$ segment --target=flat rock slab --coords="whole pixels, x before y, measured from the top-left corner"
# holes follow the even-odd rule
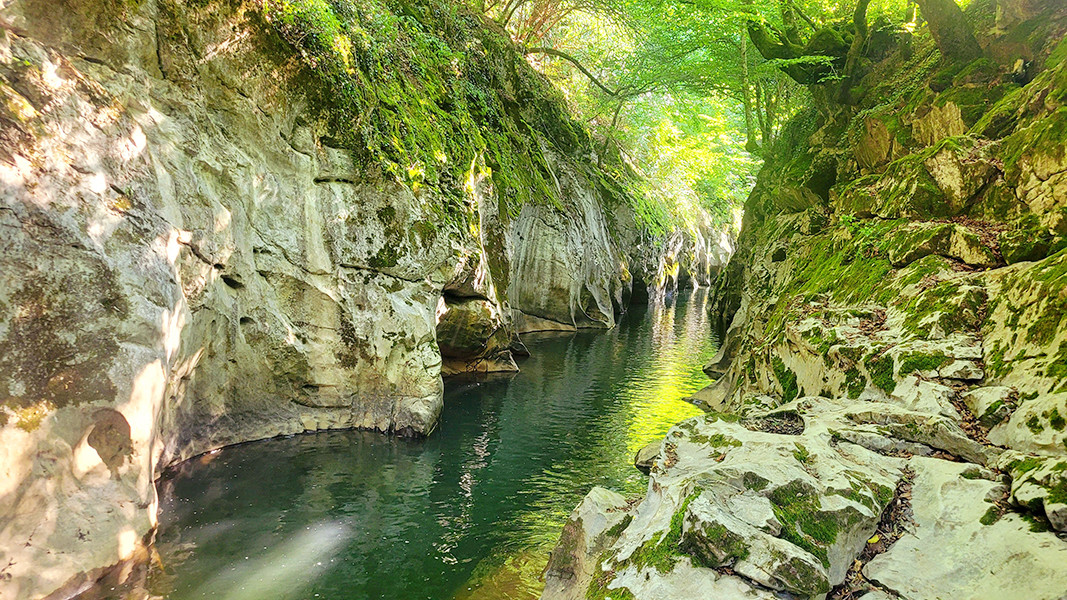
[[[863,570],[867,578],[896,593],[905,600],[1061,600],[1067,597],[1067,542],[1048,532],[1031,532],[1029,523],[1011,512],[988,526],[979,522],[991,506],[985,497],[999,485],[988,480],[962,478],[969,465],[915,456],[910,463],[916,474],[912,489],[913,528],[886,552],[870,561]]]

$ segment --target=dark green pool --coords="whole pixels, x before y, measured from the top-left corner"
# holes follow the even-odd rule
[[[645,443],[661,437],[671,425],[700,411],[680,399],[708,383],[700,369],[714,351],[706,318],[706,293],[695,292],[672,303],[632,309],[616,330],[526,338],[532,356],[520,363],[521,372],[513,377],[479,382],[452,382],[447,385],[442,423],[429,439],[416,441],[357,431],[330,432],[259,442],[226,449],[207,460],[190,460],[162,485],[161,523],[157,540],[161,563],[150,573],[150,590],[173,600],[192,598],[257,600],[289,598],[435,600],[458,598],[537,598],[541,589],[540,575],[566,516],[591,486],[601,485],[633,496],[643,492],[648,480],[631,466],[632,455]]]

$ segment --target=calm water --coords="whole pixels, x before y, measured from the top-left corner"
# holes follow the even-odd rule
[[[541,590],[540,574],[567,514],[594,484],[633,496],[643,493],[648,480],[632,467],[632,455],[645,444],[663,436],[671,425],[700,411],[680,399],[708,383],[701,370],[714,351],[706,318],[706,294],[699,292],[664,305],[632,309],[614,331],[526,337],[532,356],[520,363],[520,374],[481,382],[452,382],[446,388],[444,413],[438,429],[425,441],[402,440],[367,432],[329,432],[247,444],[187,462],[164,484],[158,546],[161,561],[148,578],[152,592],[173,599],[257,600],[294,598],[427,600],[536,598]]]

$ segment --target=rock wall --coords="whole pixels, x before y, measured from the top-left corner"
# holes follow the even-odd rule
[[[154,481],[165,465],[226,444],[318,429],[356,427],[408,434],[429,434],[442,408],[442,373],[514,370],[520,330],[611,326],[630,298],[632,257],[621,240],[640,236],[625,201],[590,160],[592,146],[545,81],[532,71],[499,32],[450,5],[374,5],[376,48],[359,48],[335,31],[326,49],[348,48],[344,70],[331,70],[320,29],[299,30],[341,3],[16,0],[0,7],[0,445],[0,597],[15,599],[74,594],[142,556],[157,514]],[[404,113],[400,88],[423,113]],[[449,115],[465,115],[471,123],[442,124]],[[449,47],[465,48],[464,63],[456,63]],[[417,60],[446,54],[440,65]],[[348,32],[362,23],[349,15]]]
[[[1067,470],[1067,270],[1067,186],[1063,121],[1067,111],[1067,12],[1061,2],[972,2],[969,11],[988,57],[966,65],[943,61],[930,39],[884,28],[866,51],[879,54],[852,93],[862,99],[857,107],[837,104],[834,89],[814,89],[819,109],[798,116],[787,129],[748,200],[737,251],[717,278],[713,314],[724,343],[706,372],[717,381],[694,397],[710,414],[677,425],[661,443],[638,456],[652,470],[648,494],[633,506],[596,491],[574,512],[550,564],[544,598],[603,597],[674,599],[709,595],[718,598],[1026,598],[1058,600],[1067,588]],[[580,530],[579,550],[563,543]]]

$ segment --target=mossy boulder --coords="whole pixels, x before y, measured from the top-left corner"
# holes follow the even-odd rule
[[[981,190],[995,177],[997,169],[985,145],[969,136],[946,138],[934,145],[919,152],[907,155],[890,163],[883,173],[863,177],[837,185],[830,192],[831,201],[837,213],[896,218],[931,219],[941,217],[953,217],[965,213]]]
[[[1014,504],[1047,519],[1052,528],[1061,531],[1067,531],[1067,455],[1056,457],[1041,457],[1015,453],[1002,459],[1002,466],[1011,474],[1012,480],[1010,498]]]
[[[935,222],[918,222],[894,231],[891,238],[884,243],[890,263],[898,267],[904,266],[920,258],[934,254],[958,260],[966,264],[983,267],[995,266],[999,261],[993,251],[983,243],[977,234],[967,227],[953,223]]]

